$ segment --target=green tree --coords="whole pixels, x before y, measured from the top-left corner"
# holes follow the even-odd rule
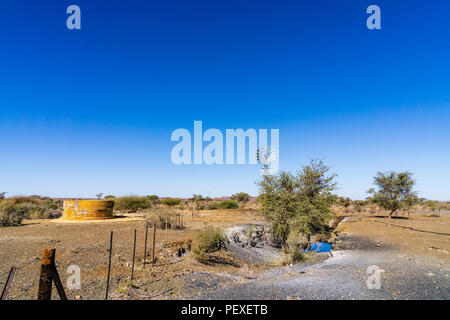
[[[404,202],[404,207],[407,212],[408,216],[408,218],[410,218],[410,214],[414,207],[420,203],[421,201],[421,199],[417,197],[418,196],[414,193],[413,193],[408,196],[405,197]]]
[[[157,201],[159,198],[157,195],[147,195],[146,198],[153,202]]]
[[[224,200],[219,203],[218,207],[224,209],[235,209],[239,208],[239,206],[237,202],[230,200]]]
[[[339,204],[343,206],[344,206],[345,210],[345,212],[346,212],[350,211],[348,209],[351,204],[352,204],[352,200],[351,199],[347,197],[348,198],[341,197],[339,200]]]
[[[426,201],[425,204],[432,212],[432,216],[435,217],[440,217],[440,211],[446,208],[445,204],[438,201],[430,200],[428,201]]]
[[[6,192],[1,192],[0,195],[0,199],[5,199]]]
[[[241,192],[239,193],[234,194],[231,196],[231,200],[233,200],[237,201],[243,205],[245,205],[250,199],[250,195],[244,192]]]
[[[205,199],[202,195],[198,194],[193,194],[191,198],[191,201],[196,202],[204,201]]]
[[[306,236],[309,242],[311,235],[324,232],[329,222],[334,215],[332,209],[332,205],[336,200],[336,196],[331,193],[336,187],[335,179],[336,175],[328,173],[331,169],[320,160],[312,160],[309,165],[304,166],[301,171],[294,175],[287,172],[281,172],[277,175],[271,176],[264,176],[258,183],[260,190],[260,198],[263,214],[271,225],[272,233],[275,238],[278,239],[282,246],[286,248],[286,242],[290,233],[296,234],[300,236]]]
[[[373,196],[368,199],[383,209],[389,211],[389,217],[390,217],[401,208],[404,207],[407,202],[414,197],[417,197],[417,192],[413,191],[415,182],[410,172],[405,171],[400,173],[392,172],[378,172],[374,178],[373,182],[377,189],[373,188],[367,192]]]
[[[191,200],[193,204],[192,209],[192,215],[194,215],[194,211],[198,212],[200,208],[199,207],[201,201],[205,201],[205,197],[204,199],[203,196],[199,194],[193,194],[193,195],[190,200]]]
[[[353,201],[354,206],[357,212],[361,212],[365,208],[366,202],[362,200],[357,200]]]

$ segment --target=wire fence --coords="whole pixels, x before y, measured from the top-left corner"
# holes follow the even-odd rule
[[[35,257],[28,260],[16,267],[13,279],[8,285],[7,280],[11,271],[0,273],[0,289],[4,287],[10,286],[14,294],[10,294],[6,297],[8,300],[25,298],[26,296],[30,297],[29,290],[38,284],[40,280],[39,274],[35,274],[35,279],[25,285],[20,282],[20,288],[18,285],[17,280],[20,274],[20,271],[36,263],[41,262],[40,258]],[[143,262],[143,270],[145,267],[146,263],[150,264],[154,266],[156,262],[155,252],[156,250],[155,245],[157,241],[156,238],[156,233],[157,226],[156,223],[146,225],[145,236],[145,242]],[[109,262],[108,277],[105,282],[106,292],[106,300],[108,296],[109,284],[110,279],[109,276],[111,265],[112,263],[114,267],[123,267],[123,259],[119,256],[118,260],[114,259]],[[135,266],[136,233],[134,229],[134,244],[132,249],[131,274],[131,280],[133,279]],[[174,222],[175,230],[183,228],[182,227],[183,222],[182,217],[177,217],[177,221]],[[109,247],[108,252],[109,256],[114,250],[111,234],[111,242],[104,245]],[[173,262],[159,263],[158,265],[162,266],[180,262],[180,261]],[[157,297],[167,292],[165,291],[149,297]],[[147,248],[147,237],[148,237],[152,245]],[[151,257],[150,261],[146,262],[146,259],[147,255]],[[152,232],[148,232],[149,225],[152,229]],[[126,266],[130,266],[127,262]],[[15,277],[17,281],[13,281]]]

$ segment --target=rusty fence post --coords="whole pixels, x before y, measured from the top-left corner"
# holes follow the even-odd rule
[[[133,252],[132,261],[132,265],[131,280],[133,280],[134,274],[135,255],[136,243],[136,228],[134,231],[134,239]]]
[[[144,258],[143,267],[145,270],[146,258],[146,252],[147,246],[148,230],[148,223],[146,223],[145,241],[144,250]]]
[[[113,235],[113,231],[111,231],[110,238],[109,258],[108,269],[107,277],[106,290],[105,300],[109,299],[108,298],[109,285],[110,277],[111,263],[112,251]]]
[[[54,264],[55,252],[54,248],[49,249],[44,247],[42,255],[40,275],[39,279],[38,296],[38,300],[50,300],[51,298],[52,283],[53,273],[52,265]]]
[[[156,223],[154,223],[153,226],[153,242],[152,246],[153,244],[152,259],[152,265],[154,265],[155,261],[155,249],[156,233]]]
[[[15,267],[11,267],[9,274],[1,295],[0,300],[6,300],[6,299],[8,292],[9,288],[14,277],[14,276],[16,269]]]

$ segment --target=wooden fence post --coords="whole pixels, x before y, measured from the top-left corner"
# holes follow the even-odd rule
[[[44,248],[42,255],[40,275],[39,282],[38,296],[38,300],[50,300],[51,298],[52,283],[53,271],[52,266],[54,263],[55,253],[55,249]]]
[[[16,269],[15,267],[11,267],[7,280],[4,287],[1,295],[0,300],[6,300],[6,299],[10,285],[13,279]]]

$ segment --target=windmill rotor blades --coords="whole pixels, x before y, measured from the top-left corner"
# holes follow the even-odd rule
[[[274,151],[271,147],[267,146],[261,146],[257,151],[257,160],[260,164],[265,165],[267,165],[274,161],[276,157],[276,155]]]

